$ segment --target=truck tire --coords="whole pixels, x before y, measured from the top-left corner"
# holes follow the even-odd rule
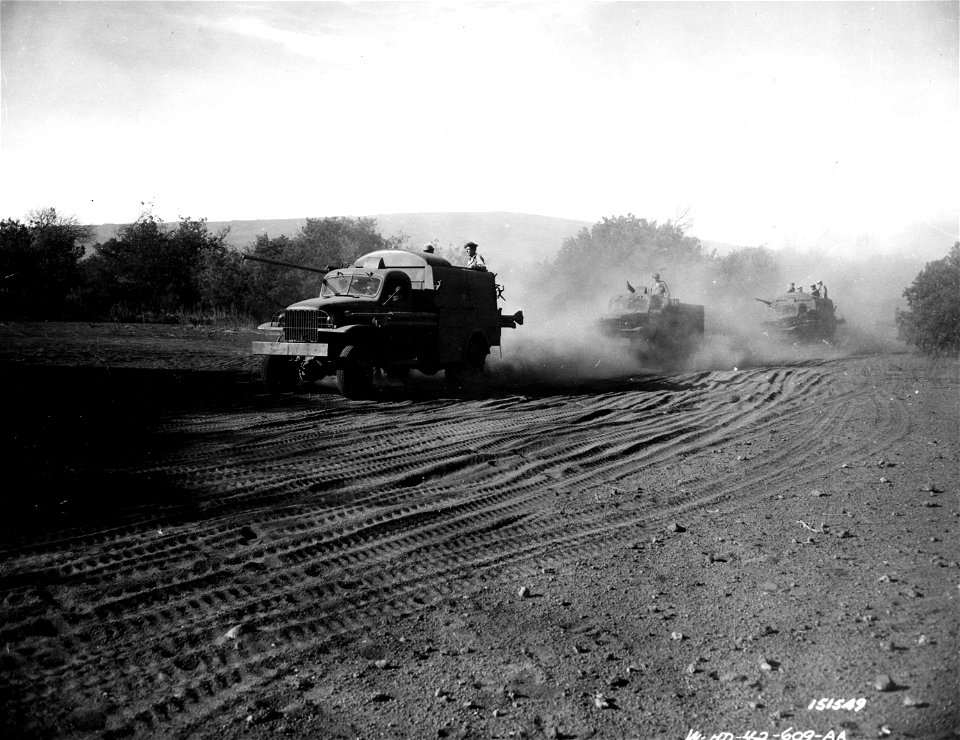
[[[261,366],[261,380],[269,391],[274,392],[290,391],[296,389],[299,379],[299,374],[295,358],[272,355],[262,357]]]
[[[361,399],[369,396],[372,389],[374,367],[369,354],[364,348],[353,346],[346,346],[340,355],[341,364],[336,373],[336,381],[339,392],[345,397],[352,400]]]
[[[467,371],[476,374],[482,373],[485,363],[486,357],[489,353],[489,349],[484,339],[478,336],[471,337],[471,339],[464,354],[464,363]]]
[[[483,375],[486,357],[489,352],[488,346],[483,338],[479,336],[473,336],[468,344],[463,356],[462,362],[444,367],[446,384],[453,388],[461,388],[467,385],[471,385]]]

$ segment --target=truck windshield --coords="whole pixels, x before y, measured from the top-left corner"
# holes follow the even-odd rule
[[[340,296],[371,297],[376,296],[380,289],[382,278],[363,274],[355,274],[351,275],[337,274],[338,275],[325,277],[321,289],[321,296],[325,297]]]
[[[813,302],[801,302],[782,303],[774,307],[778,315],[783,316],[794,316],[816,308]]]
[[[630,294],[625,294],[616,296],[611,299],[609,307],[611,310],[620,309],[644,310],[645,302],[646,296]]]

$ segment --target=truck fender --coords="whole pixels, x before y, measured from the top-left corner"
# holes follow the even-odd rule
[[[342,333],[345,343],[350,344],[359,345],[372,344],[376,339],[376,329],[372,326],[360,324],[342,327],[338,327],[337,332]]]

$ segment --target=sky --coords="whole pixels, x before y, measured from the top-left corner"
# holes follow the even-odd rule
[[[7,2],[0,3],[0,218],[25,219],[31,210],[52,207],[85,223],[132,223],[145,208],[168,222],[185,217],[214,221],[410,213],[504,211],[595,221],[621,214],[684,223],[692,236],[728,244],[894,251],[910,229],[927,229],[951,247],[960,217],[960,2],[940,2]]]

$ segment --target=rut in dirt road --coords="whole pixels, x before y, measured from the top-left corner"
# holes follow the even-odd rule
[[[721,500],[745,505],[776,492],[778,478],[797,483],[907,432],[903,403],[884,397],[873,398],[877,411],[870,435],[850,435],[844,424],[852,398],[875,392],[851,376],[849,363],[804,365],[672,376],[668,386],[574,395],[504,396],[477,399],[351,403],[334,396],[263,398],[215,414],[199,413],[170,418],[155,432],[167,442],[148,464],[104,470],[129,487],[129,505],[109,529],[92,526],[58,532],[2,553],[3,642],[12,648],[0,689],[15,698],[11,716],[28,716],[38,705],[77,706],[106,692],[137,698],[109,722],[151,728],[157,721],[187,728],[237,701],[282,654],[287,662],[326,636],[351,631],[480,585],[490,575],[590,555],[616,537]],[[724,446],[761,438],[776,441],[761,460],[717,454]],[[711,478],[675,479],[685,457],[704,454],[715,457]],[[174,503],[136,507],[138,487],[159,485],[179,491]],[[187,688],[172,695],[169,676],[177,676]]]

